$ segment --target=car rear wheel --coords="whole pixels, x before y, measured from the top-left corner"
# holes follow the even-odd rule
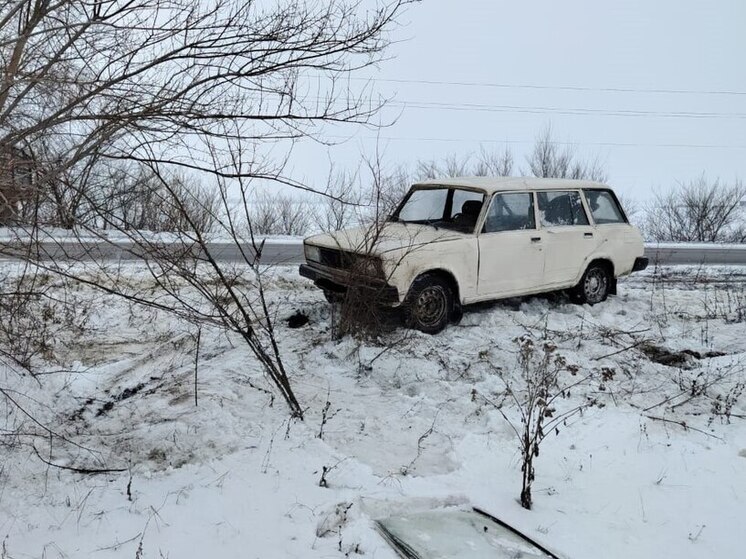
[[[598,263],[590,265],[574,290],[574,298],[578,303],[594,305],[603,301],[607,298],[610,291],[612,279],[607,266]]]
[[[425,333],[434,334],[443,330],[447,325],[453,310],[453,293],[450,285],[444,278],[433,275],[424,275],[417,279],[412,286],[409,293],[406,308],[408,325]]]

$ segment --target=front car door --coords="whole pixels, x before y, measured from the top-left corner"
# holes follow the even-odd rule
[[[584,271],[586,262],[598,245],[594,227],[591,225],[579,191],[571,190],[565,191],[551,190],[537,192],[538,213],[545,251],[544,282],[547,287],[567,287],[573,285]]]
[[[479,253],[478,294],[480,299],[507,297],[535,291],[540,288],[543,274],[544,259],[542,236],[537,229],[534,207],[534,195],[530,192],[494,193],[484,220],[483,226],[479,234]]]
[[[415,186],[408,194],[392,217],[390,231],[396,231],[387,256],[389,282],[397,286],[402,296],[407,293],[412,283],[421,273],[437,269],[450,273],[457,280],[461,302],[474,301],[477,297],[478,245],[476,230],[487,194],[482,190],[456,186],[436,185],[430,186]]]

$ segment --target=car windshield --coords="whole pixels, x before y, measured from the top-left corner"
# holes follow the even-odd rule
[[[389,543],[404,557],[419,559],[429,558],[454,559],[466,557],[504,559],[514,558],[529,559],[558,559],[552,553],[510,526],[480,511],[444,510],[434,510],[391,517],[377,521],[377,526]]]
[[[473,232],[482,209],[484,198],[484,193],[459,188],[447,187],[438,187],[434,188],[416,188],[411,190],[398,210],[392,218],[393,221],[431,225],[437,228],[442,228],[465,232]]]

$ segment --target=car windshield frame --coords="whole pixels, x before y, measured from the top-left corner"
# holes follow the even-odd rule
[[[388,221],[409,224],[429,225],[437,229],[441,229],[467,234],[475,234],[482,218],[487,197],[487,192],[483,189],[452,185],[418,185],[413,186],[407,193],[389,219]],[[435,191],[438,190],[447,190],[446,198],[441,217],[437,219],[408,220],[400,218],[400,214],[415,193],[421,191]],[[453,212],[453,202],[456,191],[462,191],[471,194],[481,195],[481,204],[479,212],[475,219],[474,223],[462,224],[457,223],[453,218],[460,214]]]

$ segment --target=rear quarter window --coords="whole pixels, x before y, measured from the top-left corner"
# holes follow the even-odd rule
[[[594,220],[596,224],[627,223],[624,213],[618,203],[615,196],[609,191],[603,190],[583,190]]]

